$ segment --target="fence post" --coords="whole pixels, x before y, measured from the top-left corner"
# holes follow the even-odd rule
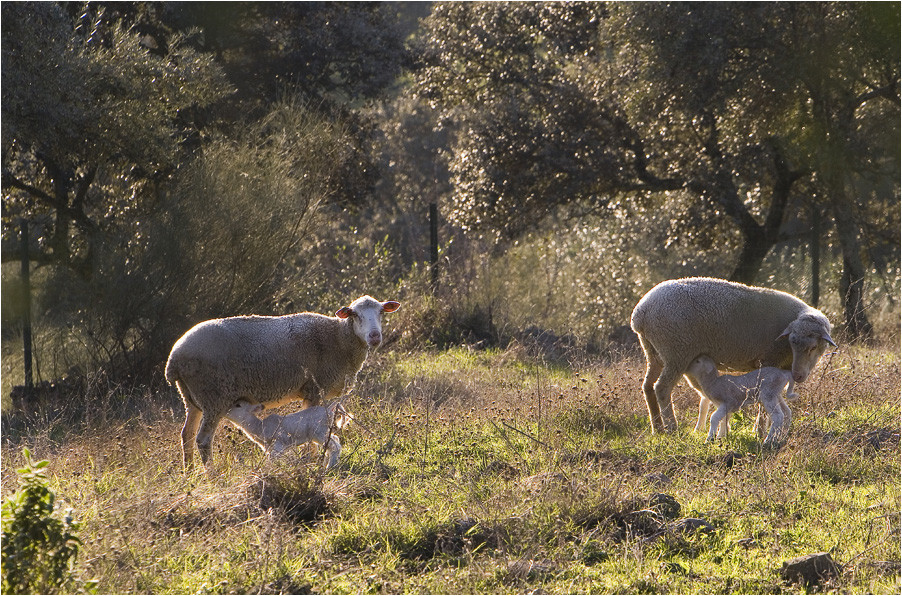
[[[20,223],[21,229],[21,272],[23,288],[23,340],[24,362],[24,383],[27,388],[33,388],[32,362],[32,342],[31,309],[30,267],[29,250],[29,233],[27,220],[22,219]]]
[[[438,268],[439,264],[438,249],[438,211],[436,202],[431,202],[429,206],[430,232],[430,252],[431,274],[432,290],[434,294],[438,286]]]
[[[820,210],[814,205],[811,210],[812,224],[810,243],[811,269],[811,296],[812,306],[817,307],[819,300],[820,290],[819,286],[820,266],[821,219]]]

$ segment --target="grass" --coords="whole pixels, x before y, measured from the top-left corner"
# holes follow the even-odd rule
[[[778,572],[784,560],[825,550],[842,566],[842,574],[820,589],[856,593],[900,593],[900,375],[898,350],[846,346],[825,358],[802,389],[788,441],[779,451],[762,453],[753,432],[754,412],[736,414],[726,441],[707,445],[693,430],[697,401],[684,385],[674,392],[682,429],[670,435],[651,435],[639,387],[644,366],[639,356],[626,356],[606,364],[583,357],[567,365],[538,362],[522,349],[476,351],[460,348],[437,352],[384,352],[369,360],[347,405],[360,423],[346,429],[341,465],[324,476],[298,452],[268,463],[240,433],[225,425],[217,432],[214,455],[218,476],[182,475],[179,442],[182,408],[172,392],[106,387],[102,413],[86,415],[72,404],[4,420],[2,495],[14,491],[23,446],[47,460],[51,487],[82,523],[78,573],[98,580],[101,593],[582,593],[786,593],[805,589],[783,584]],[[687,517],[705,520],[701,530],[685,526]]]

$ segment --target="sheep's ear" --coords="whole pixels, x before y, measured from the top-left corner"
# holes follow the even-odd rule
[[[338,318],[342,319],[346,319],[350,317],[353,313],[353,312],[349,307],[345,306],[340,309],[335,313]]]
[[[828,333],[825,332],[821,334],[821,339],[825,340],[827,342],[832,346],[837,348],[837,345],[832,339]]]
[[[396,301],[387,301],[382,304],[383,312],[389,313],[394,312],[400,308],[400,303]]]
[[[779,340],[790,335],[791,331],[791,326],[788,326],[777,338],[777,340]]]

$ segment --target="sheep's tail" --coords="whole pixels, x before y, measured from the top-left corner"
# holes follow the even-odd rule
[[[176,364],[171,356],[167,361],[165,368],[164,374],[165,378],[170,385],[176,385],[179,376]]]
[[[198,409],[203,410],[196,402],[187,386],[179,377],[179,373],[175,364],[171,358],[167,363],[165,370],[165,378],[170,385],[175,386],[178,391],[187,405],[191,405]]]

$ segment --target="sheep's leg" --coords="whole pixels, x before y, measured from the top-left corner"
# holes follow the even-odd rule
[[[663,369],[654,385],[654,390],[657,400],[657,404],[660,409],[660,417],[663,423],[663,427],[665,431],[674,431],[677,427],[671,396],[672,390],[682,375],[682,371],[667,364]]]
[[[197,433],[196,443],[202,461],[205,467],[209,467],[212,462],[212,442],[215,431],[219,423],[221,416],[217,415],[212,415],[208,412],[204,412],[200,422],[199,429]]]
[[[181,432],[181,439],[183,459],[183,466],[186,471],[193,467],[193,458],[194,444],[202,416],[202,411],[198,408],[190,404],[186,404],[186,419]]]
[[[654,350],[648,342],[640,335],[640,342],[646,356],[647,362],[647,366],[643,384],[643,391],[653,432],[663,432],[664,426],[655,390],[655,384],[661,373],[663,367]]]

